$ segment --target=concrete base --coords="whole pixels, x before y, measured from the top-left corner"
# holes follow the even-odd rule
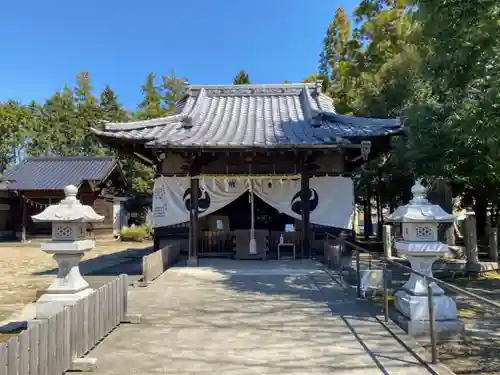
[[[428,304],[428,295],[413,295],[403,289],[394,294],[395,309],[412,321],[429,321]],[[446,295],[442,294],[440,295],[433,295],[433,303],[435,311],[436,320],[440,320],[444,321],[449,320],[453,321],[458,319],[456,304],[454,300]]]
[[[142,320],[142,314],[137,314],[127,313],[124,320],[122,321],[121,322],[121,323],[136,324],[140,324]]]
[[[60,311],[66,306],[70,306],[75,304],[79,300],[86,297],[92,293],[94,289],[89,288],[73,294],[55,294],[49,293],[45,294],[37,301],[36,306],[36,319],[46,319],[56,314]]]
[[[198,258],[194,256],[189,256],[187,262],[187,266],[190,267],[197,267],[198,265]]]
[[[133,287],[147,287],[150,283],[151,282],[141,281],[137,281],[132,284]]]
[[[86,357],[84,358],[78,358],[73,361],[68,371],[75,372],[92,372],[96,370],[97,368],[97,359],[95,358],[90,358]]]
[[[481,262],[477,263],[472,263],[466,264],[466,271],[470,273],[479,273],[479,274],[488,272],[497,271],[499,270],[499,263],[495,262]]]
[[[412,321],[397,311],[391,309],[390,314],[390,318],[411,336],[420,342],[426,343],[430,342],[430,325],[428,320]],[[458,320],[436,320],[434,327],[435,327],[436,339],[438,343],[447,342],[454,342],[463,341],[465,338],[465,324]]]

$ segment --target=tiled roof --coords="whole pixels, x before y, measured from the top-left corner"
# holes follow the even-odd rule
[[[190,86],[188,96],[176,106],[176,113],[172,116],[143,121],[123,123],[105,123],[103,130],[92,129],[98,136],[106,140],[126,140],[144,143],[146,147],[159,148],[178,148],[201,147],[205,148],[262,147],[269,148],[283,146],[291,147],[334,144],[341,138],[350,139],[385,135],[400,132],[402,127],[398,119],[381,119],[361,118],[336,114],[332,100],[321,92],[316,84],[283,84],[272,85]]]
[[[117,165],[116,160],[112,157],[39,157],[37,158],[29,158],[17,165],[6,171],[3,176],[3,180],[0,184],[0,190],[61,190],[68,185],[80,186],[83,181],[90,180],[95,180],[99,181],[106,178],[109,174]]]

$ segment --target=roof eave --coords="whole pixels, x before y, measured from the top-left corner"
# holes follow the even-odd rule
[[[338,149],[342,146],[338,144],[297,144],[261,145],[192,145],[176,145],[164,143],[153,143],[147,144],[146,142],[145,147],[151,149],[188,149],[211,150],[261,150],[284,149]]]

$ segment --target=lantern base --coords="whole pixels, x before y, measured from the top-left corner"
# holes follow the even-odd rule
[[[74,305],[77,301],[86,297],[90,295],[94,291],[91,287],[76,293],[68,294],[54,294],[48,293],[43,295],[36,303],[36,314],[35,319],[47,319],[52,316],[64,309],[64,307]]]
[[[395,303],[396,311],[393,318],[405,331],[412,336],[425,339],[429,337],[430,330],[428,304],[428,295],[414,295],[403,289],[398,291],[395,295]],[[456,302],[451,298],[443,294],[437,294],[432,297],[435,311],[435,323],[436,335],[440,341],[451,341],[462,338],[465,331],[465,327],[464,323],[458,320],[457,315]]]
[[[392,310],[390,313],[390,318],[409,335],[421,342],[425,343],[430,342],[430,325],[428,320],[412,321],[398,311]],[[436,320],[434,326],[437,343],[449,342],[456,342],[464,340],[465,336],[465,323],[459,320]]]
[[[395,301],[395,306],[397,310],[412,321],[429,320],[428,307],[428,295],[413,295],[404,290],[400,290],[394,295]],[[433,295],[432,299],[435,311],[435,320],[457,320],[457,313],[456,304],[454,300],[448,296],[442,294],[440,295]]]

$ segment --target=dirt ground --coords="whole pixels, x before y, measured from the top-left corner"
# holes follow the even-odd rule
[[[56,264],[51,255],[45,254],[38,243],[28,246],[0,246],[0,322],[6,320],[14,313],[21,311],[25,305],[35,301],[37,291],[46,289],[55,277],[56,271]],[[86,254],[81,264],[81,274],[94,271],[101,263],[104,267],[110,262],[120,257],[119,253],[131,248],[144,248],[150,245],[146,243],[131,243],[116,241],[97,242],[97,246]]]
[[[500,374],[500,310],[489,307],[463,295],[455,295],[459,317],[466,325],[468,329],[464,342],[441,344],[438,348],[440,361],[444,363],[457,374],[476,374],[487,375]],[[447,281],[455,285],[500,304],[500,273],[491,273],[484,277],[462,278]]]
[[[485,305],[463,294],[457,294],[450,290],[446,290],[447,294],[453,297],[457,303],[457,310],[460,320],[466,324],[467,331],[465,336],[465,340],[461,342],[445,343],[438,345],[438,352],[439,360],[458,375],[500,375],[500,310]],[[448,278],[444,281],[492,301],[500,304],[500,273],[492,272],[484,276],[470,277]],[[402,274],[400,269],[393,269],[392,293],[408,279],[409,274]],[[372,299],[378,307],[382,308],[382,301],[380,296]],[[422,345],[430,350],[427,344],[422,341]],[[389,304],[393,309],[392,297]],[[362,258],[362,262],[367,263],[366,259]]]

